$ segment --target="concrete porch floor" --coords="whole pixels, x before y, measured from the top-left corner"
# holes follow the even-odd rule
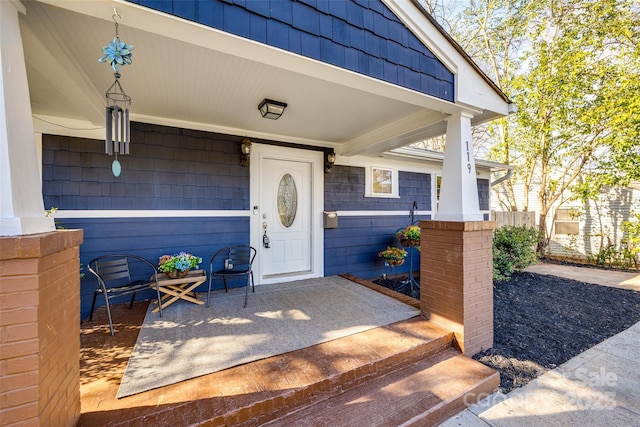
[[[271,422],[275,425],[286,425],[283,417],[303,407],[319,407],[331,398],[358,387],[356,393],[374,396],[381,390],[402,384],[400,394],[414,397],[405,399],[408,405],[417,406],[419,415],[428,414],[417,425],[434,425],[461,410],[474,400],[465,395],[467,389],[476,396],[495,390],[499,381],[497,373],[463,356],[453,348],[453,334],[419,317],[244,365],[121,399],[115,397],[129,357],[134,346],[149,303],[138,301],[130,311],[126,304],[111,306],[116,336],[110,336],[104,307],[97,311],[92,322],[83,322],[81,330],[80,379],[81,395],[81,416],[78,426],[114,425],[261,425]],[[396,404],[375,404],[367,410],[372,418],[380,421],[366,425],[394,425],[394,411],[403,416],[417,408],[401,408]],[[321,425],[326,411],[320,409],[303,416],[305,425]],[[433,413],[420,409],[427,401],[439,408]],[[394,293],[369,282],[356,280],[390,295]],[[397,298],[419,305],[417,301],[396,293]],[[406,382],[407,375],[424,378],[419,381]],[[403,377],[399,372],[408,367],[412,370]],[[353,405],[344,403],[342,407],[352,412]],[[444,408],[442,403],[450,400],[454,403]],[[446,384],[446,390],[431,390]],[[343,417],[355,416],[348,411]],[[457,380],[447,381],[452,374]],[[299,420],[287,425],[299,425]]]

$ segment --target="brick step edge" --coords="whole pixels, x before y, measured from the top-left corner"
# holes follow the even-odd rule
[[[496,390],[499,385],[499,373],[464,355],[454,349],[447,349],[436,354],[339,394],[288,413],[277,419],[261,425],[265,427],[291,427],[329,425],[335,426],[348,425],[385,426],[391,425],[414,426],[430,426],[439,424]]]
[[[388,357],[381,357],[374,361],[347,371],[328,376],[322,380],[299,388],[288,390],[282,393],[276,393],[258,402],[253,402],[247,406],[231,412],[227,412],[224,416],[224,425],[245,426],[261,425],[270,421],[281,417],[295,410],[338,395],[373,380],[452,348],[454,341],[453,333],[450,332],[419,344]],[[255,411],[250,406],[259,405],[263,410],[261,416],[255,417]],[[414,321],[431,323],[424,319],[414,317]],[[393,324],[382,328],[394,328]]]

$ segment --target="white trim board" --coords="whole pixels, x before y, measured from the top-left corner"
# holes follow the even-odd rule
[[[51,216],[55,218],[83,219],[81,218],[152,218],[177,217],[251,217],[251,210],[58,210]],[[350,217],[393,216],[399,216],[408,215],[409,210],[403,210],[399,211],[337,211],[339,216]],[[417,216],[433,215],[433,210],[421,210],[413,213]],[[481,210],[480,212],[484,214],[489,214],[490,210]]]
[[[338,211],[338,217],[342,216],[345,217],[356,217],[363,216],[361,217],[380,216],[405,216],[409,214],[409,210],[404,210],[400,211]],[[414,212],[414,215],[432,215],[434,211],[418,211]]]
[[[59,210],[51,215],[55,218],[150,218],[173,217],[249,217],[251,213],[249,210]]]

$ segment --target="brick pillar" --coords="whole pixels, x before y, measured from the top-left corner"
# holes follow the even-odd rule
[[[19,236],[0,237],[0,420],[2,425],[31,426],[43,425],[60,426],[75,426],[80,415],[79,366],[80,336],[80,301],[79,246],[82,242],[83,230],[62,230],[53,232]]]
[[[491,221],[458,222],[442,221],[421,221],[421,314],[429,320],[453,331],[464,355],[472,355],[493,346],[493,291],[492,268],[492,232],[496,224]]]

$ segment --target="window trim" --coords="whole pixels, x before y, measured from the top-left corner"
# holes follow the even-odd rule
[[[580,220],[578,216],[572,218],[572,212],[576,212],[578,210],[573,207],[557,207],[554,218],[554,235],[563,236],[575,236],[580,235]],[[577,230],[575,233],[565,233],[557,231],[557,224],[568,225],[574,225],[574,223]],[[559,212],[566,213],[566,218],[565,215],[558,215],[561,213]],[[560,216],[560,219],[557,218]]]

